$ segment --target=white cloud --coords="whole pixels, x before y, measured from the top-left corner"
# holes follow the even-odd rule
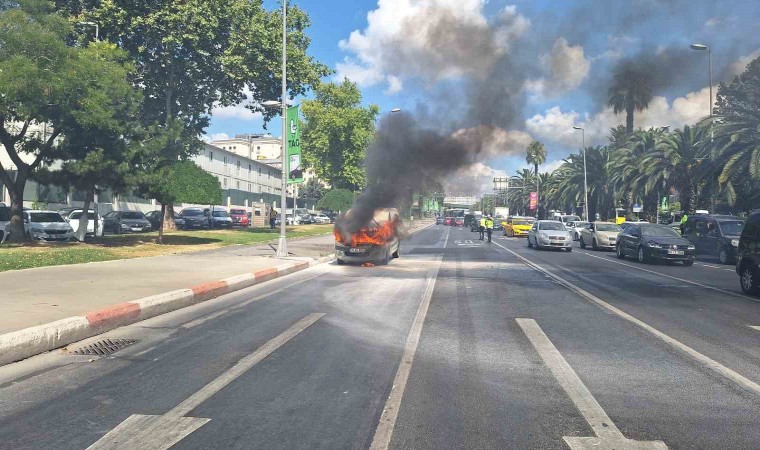
[[[577,88],[587,78],[590,68],[590,61],[585,56],[584,50],[581,45],[571,46],[564,37],[560,37],[555,42],[550,52],[540,57],[541,63],[548,76],[526,82],[526,88],[533,92],[535,96],[541,99],[558,97]]]
[[[467,75],[480,76],[509,49],[511,42],[520,37],[529,26],[529,21],[517,13],[515,6],[505,7],[494,21],[489,22],[482,12],[487,0],[379,0],[377,8],[367,14],[367,28],[353,31],[348,38],[339,42],[339,47],[350,54],[341,62],[336,65],[336,79],[340,80],[346,77],[362,86],[387,84],[389,93],[396,93],[403,87],[402,79],[419,77],[434,81]]]
[[[742,73],[746,70],[747,65],[752,61],[760,57],[760,49],[758,49],[748,55],[741,57],[736,61],[729,67],[729,73],[731,77],[738,75]]]
[[[261,113],[254,113],[244,106],[252,102],[250,90],[246,88],[243,92],[245,99],[236,105],[223,107],[215,106],[212,111],[212,116],[215,118],[228,119],[237,119],[251,121],[260,119],[263,117]]]
[[[230,139],[230,136],[226,133],[212,133],[214,134],[206,135],[202,136],[202,140],[206,142],[211,142]]]
[[[526,120],[526,127],[528,131],[539,139],[554,144],[559,144],[569,147],[581,147],[581,133],[571,127],[580,126],[585,128],[586,145],[598,145],[606,143],[610,129],[625,123],[625,114],[615,115],[609,107],[594,115],[582,115],[575,111],[563,112],[558,105],[541,114],[537,114]],[[654,97],[646,111],[636,113],[634,117],[636,128],[645,128],[669,126],[672,130],[687,124],[693,124],[704,118],[708,114],[709,98],[709,88],[704,88],[700,90],[675,99],[669,103],[665,97],[658,96]]]

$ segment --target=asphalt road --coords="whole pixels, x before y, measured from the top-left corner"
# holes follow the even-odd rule
[[[760,299],[743,296],[731,267],[701,261],[691,267],[641,264],[617,260],[613,253],[574,249],[572,253],[528,249],[524,239],[497,238],[491,243],[480,242],[468,229],[433,226],[402,243],[402,257],[383,267],[323,265],[212,301],[109,332],[106,337],[138,339],[137,343],[106,357],[81,356],[59,351],[0,368],[0,449],[155,448],[330,448],[438,448],[705,448],[740,449],[758,448],[760,437],[760,327]]]

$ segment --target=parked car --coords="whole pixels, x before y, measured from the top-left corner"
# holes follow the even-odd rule
[[[4,242],[7,238],[6,234],[6,227],[9,227],[11,218],[10,208],[4,205],[5,204],[0,204],[0,243]]]
[[[436,225],[444,225],[445,219],[443,216],[437,216],[436,219]]]
[[[160,229],[162,221],[161,212],[157,210],[155,211],[151,211],[144,215],[148,221],[149,221],[154,231]],[[185,229],[185,220],[179,215],[175,213],[174,218],[176,228],[180,230]]]
[[[112,211],[103,216],[103,232],[110,232],[118,234],[132,232],[150,232],[153,228],[142,212],[138,211],[126,211]]]
[[[200,208],[185,208],[179,212],[179,216],[184,222],[183,229],[201,229],[210,227],[210,223],[208,211]]]
[[[752,212],[748,218],[743,228],[739,241],[737,252],[737,261],[736,271],[740,278],[740,284],[743,291],[748,294],[755,295],[760,294],[760,212]]]
[[[75,211],[76,210],[80,210],[81,212],[82,208],[80,207],[67,207],[59,209],[56,211],[65,219],[70,216],[71,212]]]
[[[691,242],[681,236],[669,226],[645,223],[647,224],[633,224],[624,229],[619,235],[616,245],[616,253],[618,258],[632,257],[637,259],[641,264],[653,261],[681,262],[687,266],[692,266],[696,258],[696,248]]]
[[[296,208],[293,215],[297,218],[297,222],[301,224],[311,224],[313,223],[311,215],[308,209],[302,208]]]
[[[583,220],[578,216],[576,215],[556,215],[553,219],[561,222],[565,224],[569,222],[574,222]]]
[[[695,244],[697,255],[717,256],[722,264],[735,264],[739,242],[745,220],[739,217],[733,216],[711,215],[696,215],[689,218],[684,225],[682,236]]]
[[[67,241],[75,238],[75,234],[73,229],[57,211],[41,211],[31,210],[23,212],[25,231],[29,237],[36,240],[55,241]]]
[[[233,221],[226,209],[218,208],[214,207],[210,212],[211,216],[211,228],[232,228],[233,225]]]
[[[516,237],[527,236],[534,222],[534,218],[520,217],[514,216],[516,217],[507,217],[503,225],[504,235],[510,237]]]
[[[589,225],[589,222],[583,221],[571,221],[567,223],[566,222],[566,226],[571,232],[575,241],[580,241],[580,235],[581,231]]]
[[[313,214],[312,217],[314,221],[314,223],[321,224],[327,224],[331,223],[331,218],[324,214],[320,213],[318,214]]]
[[[528,234],[528,247],[537,249],[548,248],[555,248],[564,249],[568,252],[572,252],[573,244],[572,235],[562,222],[553,220],[537,220],[531,227]]]
[[[103,236],[103,219],[92,210],[88,210],[88,221],[86,234],[95,236],[95,222],[97,217],[98,228],[97,226],[97,236]],[[78,231],[81,218],[83,211],[82,209],[73,209],[67,216],[63,216],[75,232],[76,233]]]
[[[286,214],[286,225],[291,226],[294,224],[294,219],[292,214]],[[278,212],[275,219],[275,224],[279,226],[281,223],[281,216]]]
[[[242,209],[230,209],[229,215],[232,220],[233,226],[237,226],[248,227],[251,223],[246,210]]]
[[[594,250],[607,249],[611,250],[615,248],[618,235],[622,230],[619,225],[609,222],[593,222],[581,231],[580,238],[580,247],[584,250],[587,246],[591,246]]]

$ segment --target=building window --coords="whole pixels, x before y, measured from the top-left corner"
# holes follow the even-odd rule
[[[223,181],[223,186],[226,188],[228,184],[228,182],[227,178],[224,178]]]
[[[228,165],[227,164],[227,156],[224,156],[224,166]]]
[[[239,191],[240,187],[240,181],[236,181],[236,187]]]
[[[252,192],[252,187],[251,183],[248,183],[248,191],[251,192]]]
[[[209,151],[209,161],[213,162],[213,151]]]

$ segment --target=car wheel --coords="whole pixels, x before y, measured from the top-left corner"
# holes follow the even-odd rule
[[[616,248],[616,254],[618,259],[625,259],[625,254],[623,249],[621,245],[617,245]]]
[[[599,249],[598,244],[596,238],[594,238],[592,242],[592,246],[593,250],[598,251]]]
[[[532,248],[533,246],[531,242],[530,238],[528,235],[527,242],[528,248]]]
[[[744,293],[752,295],[756,295],[760,290],[760,286],[758,286],[758,270],[750,264],[746,263],[742,268],[740,274],[740,281],[741,287]]]
[[[685,260],[684,262],[683,260],[683,265],[688,267],[689,266],[693,266],[694,262],[693,260]]]
[[[722,264],[726,265],[735,263],[729,253],[725,248],[721,248],[720,252],[719,253],[719,259],[721,263]]]
[[[580,241],[580,248],[582,249],[586,249],[586,246],[585,242],[581,236]]]
[[[639,247],[638,252],[638,262],[643,263],[647,263],[648,261],[648,259],[645,251],[643,247]]]
[[[568,252],[572,252],[573,248],[571,247],[569,247],[565,250]]]
[[[337,259],[336,261],[338,265],[345,265],[345,261],[341,259]]]
[[[394,252],[392,256],[394,259],[398,259],[400,256],[400,248],[401,247],[397,248],[395,252]]]

